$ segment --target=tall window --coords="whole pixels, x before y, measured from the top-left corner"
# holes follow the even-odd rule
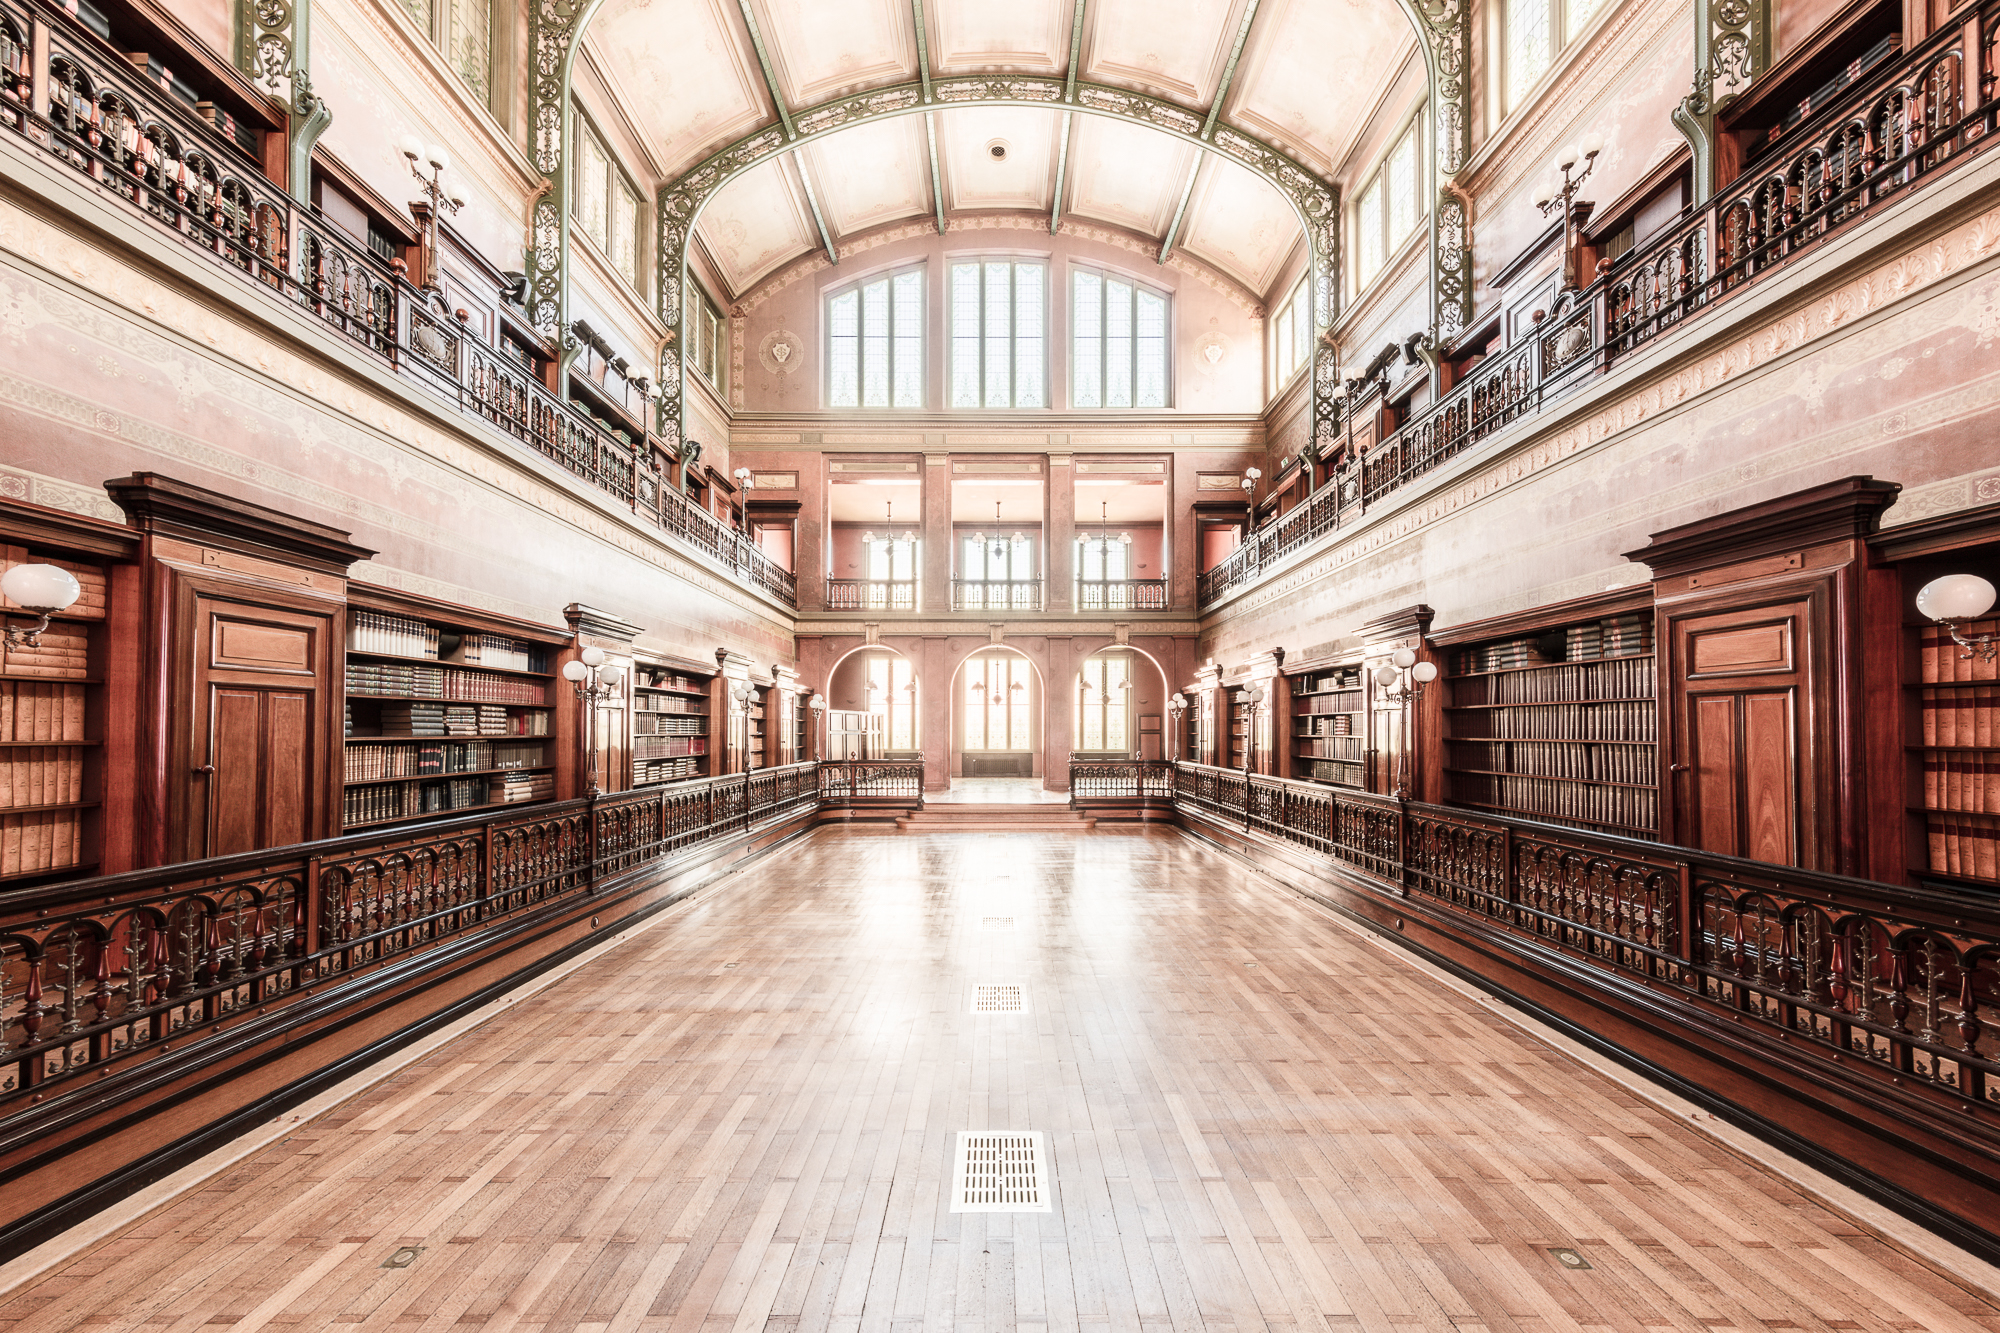
[[[867,658],[868,710],[884,718],[883,735],[886,748],[893,751],[909,751],[917,748],[916,691],[911,665],[907,659],[886,653]]]
[[[575,116],[577,145],[572,184],[575,196],[572,213],[580,228],[609,260],[614,268],[637,288],[640,284],[639,239],[644,227],[643,204],[635,187],[614,160],[594,126],[580,112]]]
[[[827,402],[830,407],[921,408],[924,404],[924,274],[919,267],[863,281],[835,291],[826,296],[827,360]]]
[[[1355,267],[1356,289],[1364,288],[1415,230],[1424,213],[1421,191],[1422,118],[1418,115],[1404,128],[1359,194],[1355,214]]]
[[[961,536],[959,578],[967,580],[1000,582],[1030,580],[1034,578],[1034,541],[1026,536],[990,536],[975,533]]]
[[[955,408],[1037,408],[1046,406],[1045,327],[1046,264],[1039,261],[955,260],[950,264],[951,406]]]
[[[1072,271],[1072,405],[1077,408],[1162,408],[1168,406],[1168,299],[1165,295],[1099,271],[1078,268]]]
[[[1076,705],[1076,735],[1078,749],[1085,751],[1127,752],[1131,750],[1131,659],[1128,654],[1114,653],[1091,657],[1083,663],[1079,678]]]
[[[1034,748],[1030,739],[1032,667],[1025,659],[1010,653],[972,657],[965,666],[964,748],[969,751],[990,750],[1026,751]]]
[[[912,535],[898,534],[885,536],[865,532],[863,536],[866,576],[868,582],[867,601],[869,609],[915,610],[916,598],[919,562],[919,540]]]
[[[1603,0],[1504,0],[1504,45],[1506,108],[1509,112],[1518,107],[1553,64],[1556,57],[1568,43],[1575,40],[1603,5]]]
[[[482,103],[490,103],[492,72],[493,0],[450,0],[450,17],[446,46],[450,64]]]
[[[1279,308],[1271,323],[1272,341],[1271,362],[1274,374],[1273,391],[1280,389],[1309,362],[1313,332],[1308,275],[1302,277]]]
[[[719,393],[725,391],[727,358],[726,345],[728,325],[719,308],[693,279],[689,278],[684,289],[683,326],[687,365],[701,374]]]
[[[1094,534],[1079,539],[1078,578],[1085,582],[1122,581],[1130,577],[1128,572],[1129,536],[1117,533],[1104,538]]]

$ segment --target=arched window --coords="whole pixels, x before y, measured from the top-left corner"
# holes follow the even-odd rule
[[[920,408],[924,406],[924,275],[921,265],[861,281],[831,291],[824,300],[827,353],[826,403],[833,408]]]
[[[1039,408],[1047,406],[1045,340],[1046,262],[998,259],[953,259],[950,264],[951,407],[956,408]]]
[[[964,749],[968,751],[1026,751],[1034,748],[1030,736],[1032,685],[1032,668],[1027,660],[1013,653],[990,653],[969,658],[965,666]]]
[[[891,751],[909,751],[917,749],[917,694],[912,666],[906,658],[886,653],[879,653],[868,657],[866,667],[868,710],[883,718],[882,733],[886,748]]]
[[[1170,303],[1167,295],[1102,271],[1080,268],[1072,269],[1072,405],[1076,408],[1163,408],[1168,406]]]
[[[1128,652],[1101,653],[1086,660],[1079,674],[1076,707],[1076,749],[1088,752],[1127,753],[1133,749],[1131,718],[1132,657]]]

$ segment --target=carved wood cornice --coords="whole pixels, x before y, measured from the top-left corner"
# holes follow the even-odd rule
[[[1874,532],[1882,510],[1893,503],[1902,486],[1867,476],[1853,476],[1652,534],[1648,546],[1624,554],[1626,559],[1645,564],[1659,581],[1728,563],[1824,543],[1864,539]]]
[[[106,490],[140,532],[232,548],[248,554],[271,557],[344,577],[352,563],[373,557],[376,551],[352,543],[347,532],[150,472],[141,472],[105,482]]]

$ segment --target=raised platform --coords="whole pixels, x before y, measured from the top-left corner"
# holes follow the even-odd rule
[[[957,802],[953,803],[927,803],[924,809],[895,819],[896,826],[903,831],[940,832],[987,831],[1047,832],[1054,831],[1085,832],[1095,828],[1096,818],[1062,804],[1044,802],[994,803]]]

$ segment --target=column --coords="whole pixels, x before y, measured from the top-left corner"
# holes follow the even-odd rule
[[[1044,565],[1044,607],[1051,612],[1067,612],[1073,609],[1075,566],[1074,520],[1075,502],[1072,456],[1066,453],[1051,453],[1048,462]],[[1065,784],[1067,754],[1065,750]]]
[[[951,481],[948,454],[925,454],[924,462],[922,540],[921,609],[930,613],[948,612],[951,605]]]

